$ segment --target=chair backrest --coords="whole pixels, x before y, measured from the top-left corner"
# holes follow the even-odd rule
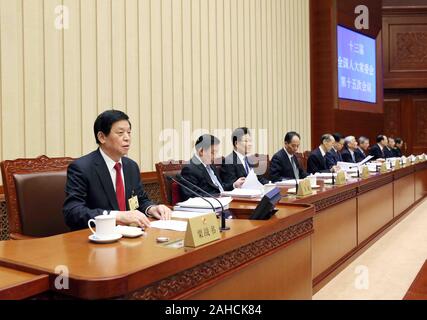
[[[68,232],[69,230],[64,221],[62,210],[65,194],[66,172],[67,167],[75,159],[69,158],[50,158],[46,156],[40,156],[39,158],[27,159],[6,160],[1,163],[1,168],[8,215],[9,228],[11,236],[15,234],[34,237],[43,237]]]
[[[300,164],[306,173],[307,169],[307,165],[308,157],[309,157],[311,153],[310,151],[306,151],[303,153],[296,153],[295,155]]]
[[[257,175],[262,176],[266,179],[270,180],[269,172],[270,166],[270,159],[268,154],[256,154],[250,159],[255,159],[256,162],[251,164],[254,166],[254,171]]]
[[[188,161],[181,160],[177,161],[172,160],[168,162],[162,162],[156,163],[156,170],[158,179],[160,186],[160,192],[163,203],[170,205],[174,205],[176,200],[174,201],[172,194],[173,189],[171,181],[166,178],[171,177],[175,178],[177,174],[180,174],[182,169],[184,165],[188,163]]]

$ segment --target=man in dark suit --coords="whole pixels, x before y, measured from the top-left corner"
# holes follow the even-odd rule
[[[181,182],[189,188],[197,193],[201,193],[197,189],[184,181],[186,180],[199,187],[213,196],[218,196],[221,192],[233,190],[233,188],[240,188],[243,184],[246,178],[242,177],[238,178],[236,181],[224,183],[221,179],[214,163],[219,147],[220,140],[214,136],[207,134],[198,137],[195,146],[195,154],[187,165],[184,166],[181,172],[181,176],[184,178]],[[180,188],[181,196],[184,200],[196,196],[184,188]]]
[[[335,141],[334,137],[330,134],[324,134],[321,138],[321,144],[319,147],[312,151],[307,161],[307,172],[310,174],[314,174],[318,172],[325,173],[331,172],[335,172],[338,168],[337,166],[333,166],[330,170],[327,166],[326,158],[326,154],[331,150]]]
[[[131,142],[131,124],[127,115],[119,110],[108,110],[99,115],[94,124],[94,136],[100,148],[76,160],[69,165],[67,172],[67,180],[65,189],[66,195],[63,210],[66,224],[73,230],[87,228],[89,220],[99,215],[106,214],[114,215],[118,224],[126,225],[135,224],[139,226],[150,226],[149,216],[159,219],[170,219],[170,209],[163,205],[155,205],[148,197],[144,191],[140,178],[140,171],[138,165],[132,160],[127,157]],[[136,196],[138,200],[139,206],[138,210],[130,210],[128,200]]]
[[[326,159],[326,164],[327,168],[331,169],[332,167],[336,166],[339,161],[343,161],[340,152],[342,149],[344,145],[344,139],[340,133],[334,133],[333,136],[335,141],[332,148],[329,152],[327,152],[325,157]]]
[[[385,158],[391,158],[395,157],[393,150],[394,150],[395,146],[395,142],[394,138],[390,137],[388,138],[388,142],[383,151],[385,156]]]
[[[241,127],[234,130],[232,136],[233,152],[225,158],[221,168],[221,178],[223,183],[226,184],[233,183],[242,177],[246,177],[250,171],[254,166],[255,159],[249,155],[252,153],[252,138],[249,129],[245,127]],[[258,179],[260,183],[265,184],[269,181],[260,175]]]
[[[403,144],[403,140],[400,138],[396,138],[395,141],[395,147],[393,151],[395,157],[402,157],[402,152],[401,152]]]
[[[288,179],[302,179],[308,176],[308,175],[301,167],[295,155],[298,150],[300,143],[300,135],[295,132],[288,132],[285,137],[284,142],[284,147],[275,154],[272,158],[270,166],[270,177],[273,182],[281,181]]]
[[[357,146],[357,142],[354,136],[349,136],[345,138],[345,146],[341,154],[342,157],[344,162],[352,163],[356,163],[364,159],[361,159],[357,158],[356,152]]]
[[[377,143],[370,148],[370,152],[368,153],[373,156],[372,160],[379,160],[377,159],[384,160],[385,158],[385,156],[383,150],[387,143],[387,137],[383,135],[378,135],[376,139],[376,141]]]
[[[357,147],[355,151],[357,163],[365,159],[368,154],[369,156],[369,140],[367,137],[363,136],[361,136],[360,138],[359,136],[358,142],[359,146]]]

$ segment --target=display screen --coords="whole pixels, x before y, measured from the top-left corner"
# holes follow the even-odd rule
[[[338,94],[339,98],[359,101],[371,103],[376,103],[376,41],[369,37],[337,25],[338,72]]]

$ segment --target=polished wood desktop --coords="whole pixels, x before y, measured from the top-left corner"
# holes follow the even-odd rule
[[[304,203],[314,205],[316,212],[313,219],[314,229],[312,248],[313,270],[313,286],[315,292],[324,285],[335,272],[387,229],[395,223],[427,195],[427,161],[397,170],[382,174],[374,173],[366,180],[355,178],[340,186],[324,184],[322,180],[318,178],[320,189],[315,189],[312,195],[300,198],[286,193],[288,188],[282,188],[283,197],[280,203]],[[240,217],[245,218],[244,212],[240,212]],[[246,208],[243,204],[240,208]]]
[[[126,299],[312,299],[311,271],[311,236],[313,232],[312,218],[315,210],[311,205],[287,204],[278,206],[279,210],[273,218],[267,221],[243,220],[227,220],[231,230],[222,233],[222,239],[195,249],[187,248],[174,249],[165,247],[156,243],[156,237],[165,236],[172,240],[183,238],[184,233],[150,228],[144,237],[133,239],[123,239],[111,244],[95,244],[88,241],[90,230],[84,230],[46,238],[16,241],[5,241],[0,243],[0,265],[9,268],[36,275],[49,275],[50,291],[47,296],[59,298],[63,295],[86,299],[114,298],[118,297]],[[55,269],[60,265],[67,266],[69,273],[69,290],[57,290],[54,285],[56,276]],[[249,202],[248,207],[255,205]]]

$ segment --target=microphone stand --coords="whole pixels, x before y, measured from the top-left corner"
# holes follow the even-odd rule
[[[168,176],[167,175],[167,179],[173,181],[185,189],[198,197],[199,197],[208,203],[211,207],[214,212],[215,212],[215,209],[211,202],[206,199],[207,198],[203,197],[199,194],[194,191],[181,183],[172,177]]]
[[[178,178],[181,179],[187,183],[191,186],[195,188],[200,192],[211,197],[220,204],[221,208],[221,226],[220,230],[223,231],[230,230],[230,227],[226,226],[226,222],[225,218],[224,207],[222,203],[216,198],[212,196],[213,195],[209,193],[204,190],[198,186],[189,181],[180,175],[177,175]]]

